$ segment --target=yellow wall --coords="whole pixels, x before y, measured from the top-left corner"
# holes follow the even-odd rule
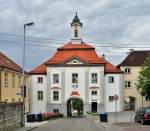
[[[121,67],[121,69],[123,72],[125,68],[129,68],[131,69],[131,73],[129,74],[124,74],[123,76],[123,80],[126,81],[131,81],[131,87],[129,88],[125,88],[125,86],[123,92],[124,98],[130,96],[134,97],[136,98],[135,103],[135,109],[137,109],[142,106],[142,98],[140,94],[138,92],[136,88],[136,86],[137,80],[139,75],[140,67],[136,66],[131,66],[129,67]],[[150,106],[150,101],[145,101],[145,98],[143,98],[144,102],[144,106]]]
[[[17,92],[21,92],[21,87],[20,87],[22,84],[22,78],[21,73],[18,73],[10,70],[4,69],[2,70],[1,71],[1,79],[0,77],[1,81],[1,97],[0,101],[4,101],[11,102],[13,101],[18,102],[20,99],[22,102],[22,97],[21,95],[17,95]],[[29,87],[28,89],[29,85],[28,84],[29,80],[28,80],[29,78],[26,74],[26,98],[25,102],[26,112],[29,112]],[[8,86],[5,86],[5,73],[8,73]],[[16,76],[15,77],[15,85],[13,88],[12,79],[12,75]],[[19,80],[18,76],[21,76],[21,80],[19,83]]]

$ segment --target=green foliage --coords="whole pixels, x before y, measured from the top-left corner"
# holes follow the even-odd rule
[[[148,56],[141,68],[141,71],[139,73],[138,81],[136,85],[137,87],[137,89],[142,96],[150,96],[150,54],[149,57]]]
[[[88,112],[87,113],[87,114],[95,116],[99,116],[99,114],[98,113]]]
[[[73,108],[78,110],[79,111],[83,110],[83,103],[81,99],[77,98],[76,98],[74,99],[73,100]]]

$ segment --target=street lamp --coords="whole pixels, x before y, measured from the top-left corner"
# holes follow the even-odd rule
[[[25,70],[24,72],[25,68],[24,70],[25,66],[25,50],[26,38],[25,40],[26,32],[26,26],[31,26],[35,23],[31,22],[29,23],[27,23],[23,25],[24,27],[24,38],[23,51],[23,63],[22,67],[23,65],[22,70],[22,90],[23,104],[23,117],[22,115],[23,121],[22,120],[23,124],[22,122],[23,126],[25,126],[25,92],[24,94],[25,90]]]

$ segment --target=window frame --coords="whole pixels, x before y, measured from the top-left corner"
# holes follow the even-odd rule
[[[91,93],[92,96],[97,96],[98,92],[96,90],[92,90]]]
[[[5,87],[8,87],[9,81],[9,75],[6,71],[6,73],[4,73],[4,83]]]
[[[131,88],[131,81],[124,81],[124,88]],[[129,87],[129,85],[130,85],[130,86]]]
[[[124,74],[131,74],[131,68],[127,67],[129,68],[124,68]]]
[[[98,74],[96,73],[91,73],[91,83],[98,83]]]
[[[59,74],[55,73],[53,75],[53,84],[55,84],[59,83]]]
[[[39,77],[37,77],[37,82],[38,84],[42,84],[43,82],[43,77],[41,76]]]
[[[109,76],[108,79],[108,83],[115,83],[115,79],[114,76]]]
[[[44,95],[43,91],[37,91],[37,99],[38,101],[42,101],[44,98],[43,93]]]
[[[72,73],[72,83],[74,84],[78,84],[78,77],[79,79],[78,73]]]
[[[59,91],[53,91],[53,101],[59,101]]]
[[[114,101],[113,97],[115,96],[109,96],[109,100],[108,98],[109,102],[114,102]]]

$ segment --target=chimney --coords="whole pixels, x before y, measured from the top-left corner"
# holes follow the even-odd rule
[[[133,51],[135,50],[133,49],[129,49],[129,52],[127,52],[127,56],[128,55]]]
[[[105,54],[102,54],[102,58],[106,59],[105,58]]]

